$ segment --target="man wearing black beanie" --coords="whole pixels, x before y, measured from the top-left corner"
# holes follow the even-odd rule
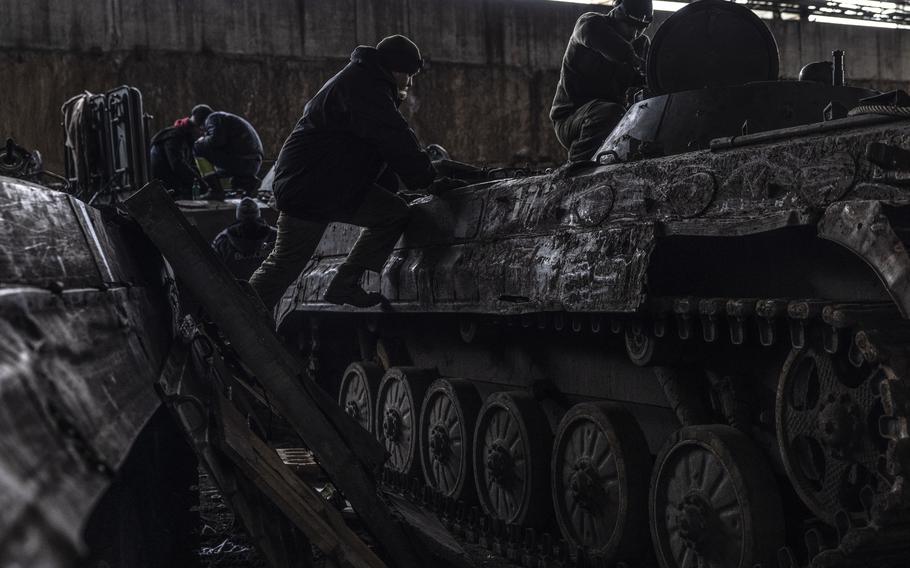
[[[374,306],[383,300],[381,295],[364,291],[359,282],[366,270],[380,272],[408,222],[409,212],[407,203],[395,194],[399,180],[410,190],[428,187],[435,178],[435,170],[398,108],[406,97],[414,76],[424,65],[418,47],[405,36],[395,35],[383,39],[376,47],[360,46],[354,50],[346,67],[328,81],[306,105],[302,116],[281,149],[276,165],[273,189],[279,211],[277,242],[272,252],[249,280],[267,308],[272,308],[306,265],[315,250],[329,222],[342,222],[365,227],[358,240],[325,292],[325,301],[362,307]]]

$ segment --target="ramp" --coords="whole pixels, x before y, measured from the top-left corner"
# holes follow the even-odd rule
[[[304,364],[287,350],[272,328],[271,317],[259,300],[236,281],[184,217],[161,185],[153,181],[126,201],[125,207],[173,267],[182,287],[198,300],[219,330],[226,336],[244,364],[268,392],[274,406],[317,457],[320,464],[335,485],[342,491],[377,542],[381,544],[391,564],[401,567],[447,564],[407,532],[400,516],[393,513],[388,504],[378,493],[374,476],[386,459],[385,451],[376,440],[345,414],[332,399],[306,376]],[[236,432],[236,421],[232,421],[221,401],[214,407],[224,429],[224,450],[241,464],[243,478],[252,480],[291,520],[305,525],[294,507],[282,502],[288,495],[288,480],[279,467],[280,461],[260,459],[263,447]],[[373,566],[375,561],[362,551],[360,556],[345,562],[364,562],[356,565]],[[313,528],[299,525],[318,546],[319,535]],[[301,503],[309,498],[304,490],[294,503]],[[201,400],[196,406],[206,407],[207,401]]]

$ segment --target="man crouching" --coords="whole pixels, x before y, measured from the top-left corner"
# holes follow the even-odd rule
[[[563,59],[560,78],[550,113],[558,140],[568,151],[569,163],[590,161],[596,158],[595,154],[626,112],[626,92],[644,84],[643,70],[650,44],[649,37],[642,35],[653,19],[652,0],[617,0],[615,7],[607,14],[588,12],[578,18]]]
[[[277,241],[272,252],[251,277],[250,284],[268,308],[273,308],[286,289],[298,276],[314,252],[329,222],[344,222],[365,228],[326,291],[325,301],[369,308],[384,300],[379,293],[367,293],[359,284],[365,270],[380,272],[409,220],[409,209],[405,201],[376,182],[381,178],[385,186],[397,184],[392,172],[411,190],[427,187],[435,177],[434,168],[398,108],[423,63],[417,46],[407,38],[397,35],[383,39],[376,47],[360,46],[353,51],[348,65],[328,81],[306,105],[303,115],[282,147],[277,161],[273,189],[279,211]]]

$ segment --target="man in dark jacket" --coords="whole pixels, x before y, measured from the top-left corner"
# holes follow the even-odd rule
[[[259,181],[256,175],[261,167],[263,156],[263,148],[259,135],[250,123],[240,116],[220,111],[216,112],[206,105],[198,105],[192,110],[192,122],[203,127],[204,135],[195,142],[194,147],[195,155],[206,159],[212,163],[219,177],[232,177],[232,187],[245,193],[250,196],[258,186]],[[213,187],[215,194],[221,193],[220,186]],[[223,195],[212,195],[211,198],[223,198]]]
[[[290,283],[297,278],[316,248],[328,223],[338,221],[366,228],[325,292],[325,301],[368,308],[384,300],[378,293],[366,293],[359,284],[365,270],[380,271],[405,227],[409,216],[408,206],[401,198],[381,186],[376,180],[387,179],[389,169],[411,190],[427,187],[435,178],[434,168],[398,109],[422,63],[418,47],[404,36],[392,36],[382,40],[376,47],[359,46],[352,53],[349,64],[326,83],[306,105],[303,115],[282,148],[277,161],[273,189],[280,215],[278,221],[278,238],[274,250],[252,277],[250,283],[268,308],[274,306]]]
[[[176,198],[191,198],[193,183],[201,179],[193,158],[193,144],[203,131],[193,123],[189,117],[176,120],[173,126],[165,128],[154,135],[150,144],[150,165],[152,177],[161,181],[167,189],[174,190]]]
[[[247,280],[259,266],[272,250],[277,236],[277,230],[269,225],[262,219],[259,207],[255,200],[245,196],[236,207],[236,221],[218,234],[211,245],[224,263],[238,279]]]
[[[579,16],[563,59],[560,78],[550,113],[559,142],[568,150],[568,162],[589,161],[622,117],[626,109],[626,93],[632,87],[644,84],[643,69],[649,43],[647,36],[641,35],[653,19],[652,0],[623,0],[607,14],[589,12]]]

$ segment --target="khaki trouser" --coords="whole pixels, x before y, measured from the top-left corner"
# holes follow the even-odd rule
[[[621,119],[625,112],[621,105],[603,100],[592,100],[579,108],[575,113],[555,123],[555,129],[558,140],[568,151],[568,161],[573,163],[593,160],[597,151]]]
[[[377,186],[373,186],[367,191],[363,202],[353,214],[340,214],[331,220],[360,226],[364,228],[345,262],[363,269],[380,272],[407,224],[409,217],[409,207],[403,199]],[[277,226],[278,231],[276,243],[272,251],[250,278],[250,283],[268,309],[272,309],[287,289],[298,277],[310,259],[319,243],[328,223],[299,219],[282,212],[279,216]]]

